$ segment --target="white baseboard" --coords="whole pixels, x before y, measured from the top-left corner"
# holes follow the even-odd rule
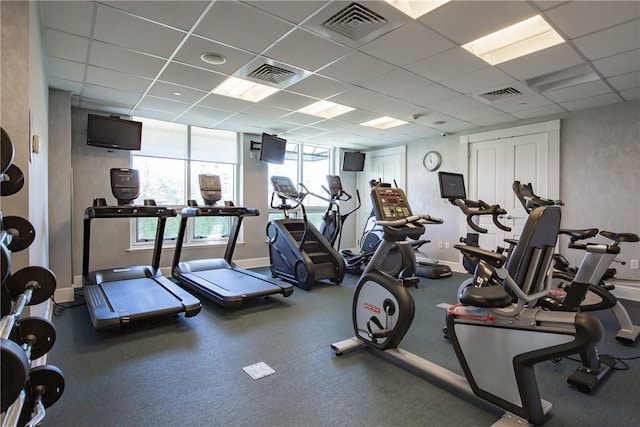
[[[614,296],[619,299],[629,300],[631,301],[640,302],[640,282],[636,281],[628,280],[618,280],[615,279],[607,281],[607,283],[611,283],[615,285],[615,288],[612,292]]]
[[[70,285],[72,286],[61,288],[56,288],[54,295],[54,300],[59,303],[63,303],[70,302],[74,301],[74,297],[75,285]]]

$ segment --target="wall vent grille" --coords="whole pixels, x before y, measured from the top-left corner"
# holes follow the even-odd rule
[[[358,40],[379,29],[387,25],[389,22],[386,18],[360,4],[354,2],[333,15],[322,24],[325,27],[353,40]]]

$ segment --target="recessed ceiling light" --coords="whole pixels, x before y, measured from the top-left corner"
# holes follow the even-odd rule
[[[428,13],[437,8],[449,2],[451,0],[383,0],[387,3],[409,16],[414,19],[416,19],[421,16]]]
[[[355,108],[346,106],[329,101],[322,100],[300,109],[297,111],[299,112],[325,118],[332,118],[342,114],[346,113],[355,109]]]
[[[250,101],[253,102],[258,102],[274,93],[279,91],[280,89],[252,82],[234,77],[229,77],[214,89],[213,88],[212,93]]]
[[[173,94],[173,95],[177,96],[181,96],[182,94],[182,93],[178,91],[174,91]]]
[[[221,65],[225,63],[226,63],[226,58],[223,56],[219,54],[215,53],[203,53],[201,56],[201,60],[206,63],[214,65]]]
[[[465,49],[492,65],[499,64],[564,42],[564,39],[539,15],[530,18],[461,46]]]
[[[442,120],[436,120],[438,121],[434,121],[433,124],[436,125],[441,125],[446,123],[446,121]]]
[[[386,129],[402,125],[408,123],[408,122],[390,117],[385,116],[364,123],[360,123],[360,125],[369,127],[373,127],[379,129]]]

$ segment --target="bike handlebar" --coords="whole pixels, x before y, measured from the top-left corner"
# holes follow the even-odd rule
[[[499,220],[499,216],[508,213],[498,205],[491,205],[481,200],[475,201],[467,199],[459,199],[454,200],[455,204],[459,207],[466,216],[469,227],[478,232],[484,234],[485,234],[489,231],[473,222],[473,217],[478,216],[491,215],[494,224],[500,229],[507,232],[511,231],[511,228],[503,224]]]

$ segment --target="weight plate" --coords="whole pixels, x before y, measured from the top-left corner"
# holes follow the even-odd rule
[[[11,261],[11,257],[10,253],[8,249],[4,244],[0,244],[0,284],[4,284],[10,273]]]
[[[4,173],[11,164],[13,160],[14,154],[14,147],[10,138],[8,134],[4,129],[0,127],[0,131],[1,135],[0,140],[0,173]]]
[[[11,164],[3,173],[2,182],[0,182],[0,196],[9,196],[14,194],[20,191],[24,184],[24,175],[20,168],[14,164]]]
[[[56,337],[56,330],[53,324],[46,319],[39,317],[28,317],[19,319],[18,328],[20,338],[19,343],[26,343],[31,345],[31,350],[30,359],[34,360],[48,353],[55,343]]]
[[[8,245],[9,250],[13,252],[19,252],[29,247],[33,242],[35,240],[36,234],[34,227],[28,220],[18,216],[8,216],[3,218],[3,226],[5,231],[9,232],[12,236],[11,242]]]
[[[1,338],[1,355],[0,359],[1,363],[1,391],[0,396],[1,412],[5,412],[8,408],[18,396],[25,385],[28,377],[29,369],[29,361],[23,349],[17,344],[9,339]]]
[[[52,406],[60,397],[63,393],[65,385],[64,377],[62,371],[58,368],[52,365],[41,365],[31,369],[29,373],[29,385],[31,392],[32,406],[36,404],[35,399],[40,395],[45,408]]]
[[[36,305],[42,303],[52,296],[56,288],[56,279],[54,274],[49,269],[38,266],[28,266],[11,275],[9,287],[13,301],[24,292],[27,286],[35,282],[36,286],[33,289],[32,297],[28,305]]]

